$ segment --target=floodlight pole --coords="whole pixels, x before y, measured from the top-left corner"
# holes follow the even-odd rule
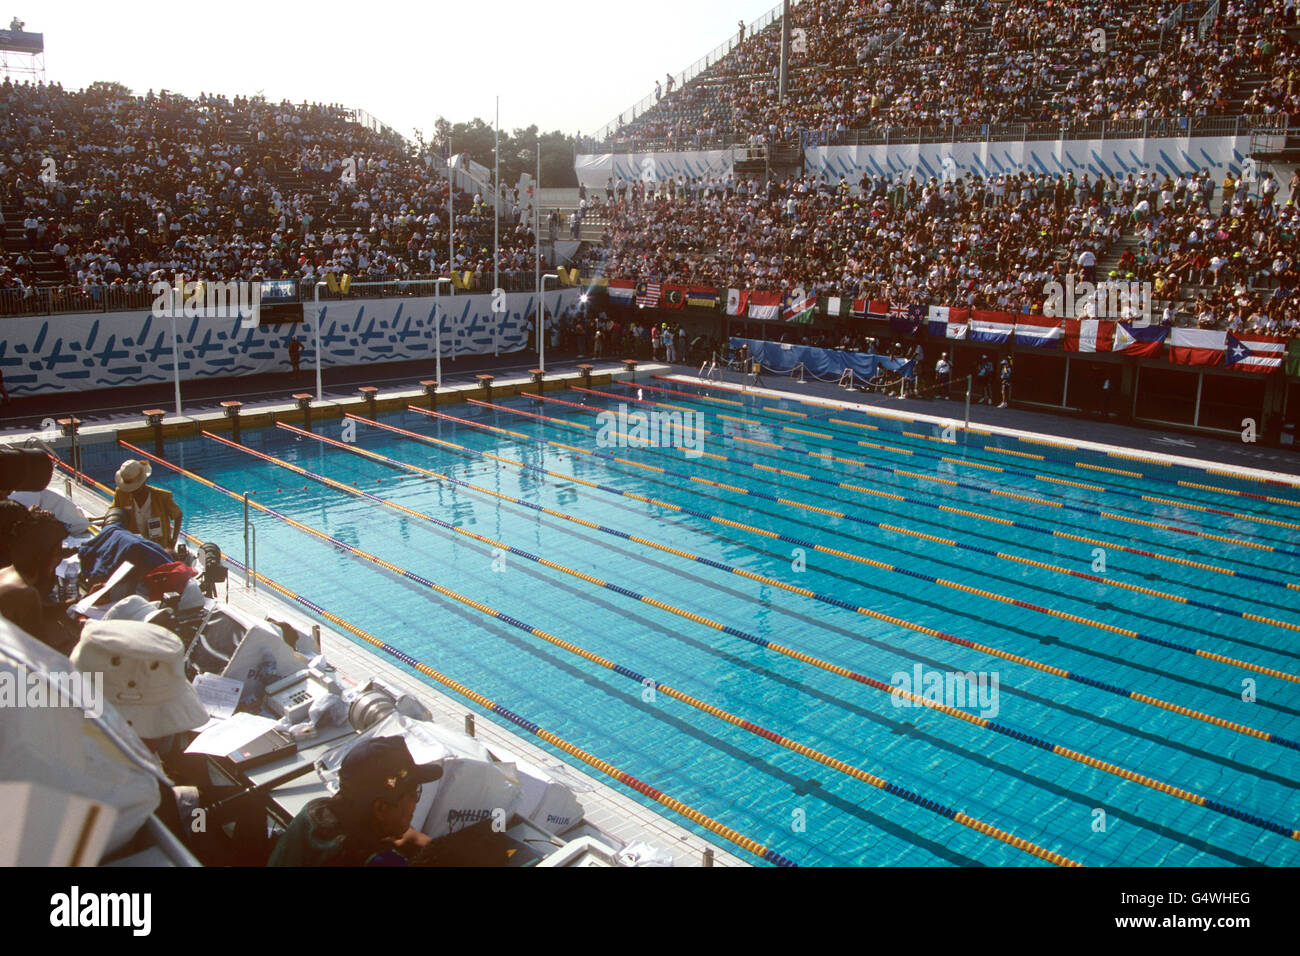
[[[180,386],[179,363],[179,350],[177,338],[177,329],[175,312],[173,308],[171,319],[171,328],[173,348],[173,370],[175,401],[175,409],[177,417],[183,417]]]

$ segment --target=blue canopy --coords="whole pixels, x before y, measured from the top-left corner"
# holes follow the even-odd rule
[[[747,345],[754,360],[760,362],[764,368],[780,373],[790,372],[801,363],[813,377],[826,380],[838,380],[846,368],[852,369],[856,378],[871,380],[882,367],[886,372],[899,374],[911,380],[914,376],[913,362],[876,354],[817,348],[768,341],[731,337],[730,344],[733,350]]]

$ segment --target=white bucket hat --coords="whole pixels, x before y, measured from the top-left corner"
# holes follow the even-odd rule
[[[121,713],[141,738],[148,739],[164,737],[198,727],[207,722],[208,715],[196,692],[185,678],[183,661],[184,647],[179,637],[158,625],[140,621],[120,620],[89,621],[83,628],[80,640],[70,656],[74,667],[85,673],[102,673],[105,699]]]
[[[147,461],[128,460],[121,465],[116,474],[116,485],[118,489],[128,492],[133,492],[143,486],[151,475],[152,467]]]

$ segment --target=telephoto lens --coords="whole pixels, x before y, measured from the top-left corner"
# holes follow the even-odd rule
[[[351,726],[358,732],[362,732],[396,711],[396,702],[392,695],[381,688],[372,687],[366,689],[353,700],[348,710],[348,719]]]

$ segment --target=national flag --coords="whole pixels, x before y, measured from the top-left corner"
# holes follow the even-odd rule
[[[837,317],[842,314],[843,304],[843,298],[836,296],[832,296],[827,298],[827,314],[833,317]]]
[[[610,280],[608,284],[608,293],[612,304],[625,305],[631,305],[635,302],[636,286],[631,280]]]
[[[750,292],[733,288],[728,290],[727,309],[727,314],[734,316],[742,316],[746,314],[748,307]]]
[[[1110,352],[1114,343],[1115,334],[1118,323],[1112,320],[1082,319],[1066,319],[1064,325],[1064,350],[1085,353]]]
[[[805,294],[802,289],[796,289],[786,296],[785,306],[782,313],[782,317],[786,322],[806,324],[813,321],[818,300],[818,296]]]
[[[1063,322],[1062,318],[1039,315],[1022,315],[1017,318],[1014,333],[1014,340],[1016,345],[1043,348],[1059,348],[1064,335]]]
[[[637,284],[635,297],[636,305],[641,308],[651,308],[659,304],[661,285],[658,281],[644,281]]]
[[[661,306],[666,309],[681,309],[685,307],[685,301],[687,290],[685,286],[670,284],[666,284],[663,288]]]
[[[718,296],[716,288],[690,287],[687,292],[686,303],[693,308],[716,309],[718,301]]]
[[[973,310],[969,325],[968,340],[994,344],[1006,344],[1014,332],[1016,316],[1011,313],[982,310]]]
[[[853,299],[851,307],[851,318],[864,319],[868,317],[868,300],[864,299]]]
[[[779,320],[781,316],[782,293],[777,292],[751,292],[749,296],[748,317],[758,321],[772,321]]]
[[[1169,359],[1173,363],[1201,366],[1216,366],[1222,364],[1227,346],[1227,332],[1211,329],[1174,328],[1169,335],[1170,350]]]
[[[889,305],[889,320],[891,332],[905,336],[914,336],[918,334],[923,323],[925,315],[925,309],[918,305],[906,305],[899,303]]]
[[[1113,340],[1113,352],[1140,357],[1154,358],[1159,356],[1170,331],[1168,327],[1151,325],[1137,326],[1131,323],[1119,322],[1115,328]]]
[[[1286,374],[1291,377],[1300,377],[1300,339],[1294,338],[1289,342],[1286,364]]]
[[[962,340],[967,338],[971,310],[938,306],[929,306],[927,314],[927,335],[936,338]]]
[[[1248,372],[1273,373],[1281,369],[1287,346],[1287,341],[1284,337],[1245,333],[1227,333],[1225,367]]]
[[[868,318],[884,320],[889,317],[890,307],[888,302],[879,300],[870,300],[867,305],[867,309],[866,313]]]

